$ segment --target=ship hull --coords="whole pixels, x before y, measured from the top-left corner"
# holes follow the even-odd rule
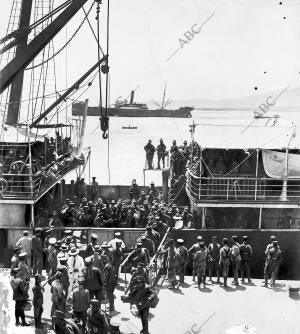
[[[171,110],[145,110],[126,108],[108,108],[108,115],[115,117],[163,117],[184,118],[188,118],[192,117],[191,112],[191,108],[187,107],[187,108],[183,107],[183,108]],[[72,116],[83,116],[83,110],[82,103],[74,103],[72,106]],[[100,117],[100,111],[98,107],[89,107],[87,112],[87,116],[95,116]]]

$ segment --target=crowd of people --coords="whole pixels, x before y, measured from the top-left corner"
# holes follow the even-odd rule
[[[43,210],[35,219],[35,225],[46,227],[70,227],[74,226],[85,227],[128,227],[132,228],[137,227],[142,228],[146,226],[149,220],[162,224],[167,222],[174,221],[174,217],[182,219],[183,226],[187,228],[192,226],[192,217],[187,206],[183,207],[173,203],[167,203],[163,200],[162,195],[153,182],[150,185],[144,192],[140,188],[134,179],[129,189],[129,199],[116,201],[114,200],[104,202],[96,191],[91,193],[93,200],[88,201],[86,197],[82,197],[81,201],[76,203],[67,197],[64,204],[60,210],[54,211],[47,216]],[[97,182],[94,177],[95,189],[99,189]],[[84,180],[81,184],[84,189]]]
[[[119,333],[118,324],[113,322],[110,317],[115,310],[114,291],[117,285],[121,284],[119,277],[121,271],[130,271],[131,276],[128,286],[125,279],[124,294],[121,298],[122,302],[129,303],[133,314],[140,316],[142,325],[141,333],[148,334],[149,308],[155,308],[159,300],[155,287],[167,280],[169,289],[177,289],[185,282],[186,268],[191,260],[193,271],[193,280],[197,279],[199,291],[206,288],[206,275],[211,284],[222,284],[226,290],[230,267],[233,274],[233,285],[239,286],[239,272],[241,276],[241,283],[252,284],[251,273],[252,248],[245,235],[240,242],[237,236],[232,236],[231,240],[223,237],[221,246],[218,242],[217,237],[213,237],[210,243],[206,246],[200,234],[188,250],[183,239],[174,239],[172,235],[176,226],[165,225],[162,231],[149,221],[144,232],[137,240],[133,248],[129,249],[122,239],[122,233],[116,231],[112,240],[99,243],[97,234],[92,234],[89,244],[83,249],[80,245],[80,237],[70,230],[61,230],[58,236],[56,229],[48,229],[46,238],[42,238],[42,228],[36,228],[33,237],[29,238],[29,232],[25,231],[16,244],[11,262],[11,285],[15,302],[15,314],[16,326],[29,326],[25,318],[24,308],[28,302],[28,292],[30,288],[30,278],[34,276],[33,297],[32,303],[34,308],[35,327],[42,327],[43,300],[44,286],[50,284],[52,306],[51,311],[52,325],[56,333],[89,333]],[[282,257],[280,247],[275,236],[271,236],[270,242],[265,249],[264,286],[268,286],[271,275],[271,286],[274,288]],[[42,276],[43,262],[43,252],[46,252],[46,266],[47,278]],[[101,303],[108,303],[110,310],[102,310]],[[71,314],[73,320],[67,319],[66,314]],[[213,281],[213,277],[217,277],[217,281]]]

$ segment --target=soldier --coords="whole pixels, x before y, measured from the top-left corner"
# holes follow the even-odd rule
[[[91,257],[86,257],[85,260],[86,267],[84,275],[85,282],[84,283],[84,288],[88,290],[90,295],[90,299],[96,298],[101,301],[101,296],[103,288],[103,278],[99,268],[93,266]]]
[[[59,260],[60,258],[64,258],[68,259],[69,258],[68,251],[69,250],[67,245],[66,244],[62,244],[60,247],[60,250],[58,254],[57,255],[57,259]]]
[[[180,260],[178,272],[179,276],[180,283],[184,283],[185,270],[188,257],[188,251],[186,247],[184,245],[184,240],[182,239],[177,239],[177,243],[178,245],[177,250],[180,256]]]
[[[35,285],[32,289],[33,293],[33,299],[32,303],[34,307],[34,311],[35,327],[38,328],[42,328],[41,315],[42,317],[43,309],[43,293],[44,289],[41,285],[42,277],[38,273],[35,277]]]
[[[144,150],[146,151],[146,157],[148,168],[149,169],[153,169],[153,159],[155,151],[155,147],[152,145],[152,141],[150,140],[148,140],[148,142],[146,146],[144,146]]]
[[[247,243],[248,238],[247,236],[243,236],[243,242],[240,246],[241,264],[241,271],[242,283],[246,282],[245,281],[245,276],[247,276],[249,285],[251,283],[252,283],[250,276],[251,274],[251,266],[250,266],[252,255],[252,250],[251,246]]]
[[[163,166],[164,169],[165,167],[165,158],[167,154],[166,147],[167,146],[163,143],[163,139],[160,139],[160,143],[157,147],[156,151],[157,151],[158,160],[157,165],[157,169],[161,169],[160,165],[160,161],[162,160]]]
[[[20,252],[21,254],[22,247],[20,246],[16,246],[14,249],[14,254],[12,258],[11,259],[11,273],[14,268],[18,268],[19,266],[20,259],[19,256]]]
[[[180,147],[183,152],[183,153],[187,160],[188,158],[189,160],[190,152],[190,146],[189,148],[188,144],[186,140],[184,140],[183,145]]]
[[[91,307],[88,309],[87,314],[87,319],[88,317],[87,323],[88,333],[91,334],[108,334],[110,330],[110,328],[108,320],[106,315],[101,309],[101,305],[100,301],[96,299],[92,299],[90,302]]]
[[[240,250],[240,246],[238,242],[237,243],[238,237],[236,236],[232,236],[233,246],[232,244],[231,251],[231,258],[233,267],[234,275],[234,279],[232,283],[232,284],[237,286],[239,285],[238,278],[238,274],[240,266],[241,261]]]
[[[43,262],[43,250],[44,252],[43,243],[41,237],[42,229],[40,228],[36,228],[34,234],[32,238],[32,258],[33,276],[37,273],[41,275],[42,274]]]
[[[25,252],[23,252],[19,254],[20,263],[19,261],[19,270],[20,268],[18,275],[22,280],[24,282],[25,288],[28,292],[29,287],[30,277],[30,275],[27,264],[27,253]]]
[[[208,249],[209,259],[208,257],[209,265],[209,279],[211,283],[214,283],[212,279],[213,272],[215,271],[215,272],[217,276],[217,283],[220,283],[220,269],[219,265],[220,253],[220,244],[217,243],[217,237],[215,236],[212,237],[212,242],[209,244]]]
[[[132,199],[138,200],[138,199],[140,195],[140,191],[139,187],[136,182],[136,179],[133,179],[132,182],[132,184],[129,189],[129,193],[131,201],[134,200]]]
[[[146,231],[144,235],[146,236],[146,238],[152,241],[154,245],[154,248],[156,251],[160,243],[160,237],[161,237],[159,232],[156,231],[149,225],[146,226]]]
[[[108,257],[107,256],[103,256],[103,261],[105,265],[104,270],[104,288],[105,294],[109,301],[109,310],[111,311],[115,311],[114,302],[114,291],[116,284],[116,276],[114,268],[110,262]]]
[[[85,330],[86,327],[87,321],[87,311],[89,307],[90,301],[89,291],[86,289],[84,289],[84,279],[81,275],[78,279],[78,287],[74,289],[73,294],[73,318],[75,318],[82,321],[82,326]]]
[[[101,309],[101,305],[100,301],[96,299],[92,299],[90,302],[91,307],[89,308],[87,313],[88,319],[87,323],[88,331],[89,334],[108,334],[110,329],[109,323],[106,315]]]
[[[176,142],[176,140],[173,140],[172,143],[172,145],[170,149],[170,154],[172,155],[178,148]]]
[[[21,326],[31,326],[25,320],[25,314],[24,310],[26,302],[29,298],[28,293],[25,288],[24,282],[22,280],[18,275],[20,269],[18,268],[13,268],[12,271],[12,276],[13,276],[10,282],[10,284],[13,290],[13,300],[15,300],[15,314],[16,326],[20,325],[20,317],[22,322]]]
[[[155,249],[153,241],[145,236],[146,235],[142,235],[137,241],[142,243],[142,247],[147,249],[150,256],[150,258],[154,256],[155,252]]]
[[[167,257],[166,263],[167,265],[167,272],[168,282],[170,283],[168,288],[171,289],[178,289],[180,284],[177,280],[176,277],[176,273],[179,267],[180,260],[180,256],[175,246],[175,243],[173,239],[169,239],[169,247],[164,251]]]
[[[154,182],[153,181],[150,183],[150,187],[148,187],[147,191],[147,195],[149,195],[152,190],[152,193],[155,199],[156,198],[159,196],[159,192],[155,186]],[[148,200],[149,202],[149,199]]]
[[[70,285],[68,269],[68,263],[67,265],[68,259],[67,257],[59,257],[59,262],[57,266],[57,270],[62,273],[60,279],[62,283],[64,292],[65,299],[65,303],[68,295],[68,290]]]
[[[79,329],[78,327],[72,320],[64,318],[64,312],[57,310],[56,310],[54,315],[53,316],[53,327],[56,334],[70,334],[79,333]]]
[[[103,275],[104,264],[102,260],[101,253],[102,251],[100,245],[96,244],[94,247],[94,255],[92,256],[92,260],[94,267],[95,267],[99,268],[102,275]]]
[[[200,242],[200,249],[196,252],[195,257],[195,261],[197,270],[198,288],[201,288],[201,284],[203,284],[203,288],[205,288],[206,272],[206,265],[208,256],[208,252],[205,246],[204,242]]]
[[[271,273],[271,287],[275,287],[275,281],[276,281],[281,261],[281,252],[280,248],[278,244],[278,241],[274,240],[272,244],[274,245],[271,247],[267,247],[266,255],[267,259],[265,266],[264,273],[264,277],[265,281],[264,286],[268,288],[268,279]]]
[[[202,236],[198,236],[197,238],[197,242],[194,244],[192,246],[188,251],[188,253],[192,255],[193,271],[192,276],[193,274],[193,281],[195,281],[196,270],[196,266],[195,257],[196,252],[200,250],[200,244],[202,241]]]
[[[227,238],[223,238],[222,243],[223,243],[223,247],[220,250],[220,258],[219,263],[222,271],[222,275],[224,280],[224,287],[227,287],[227,281],[230,264],[230,253],[231,251],[229,246],[229,242]]]
[[[22,247],[22,251],[27,253],[27,262],[29,273],[31,273],[31,254],[32,248],[31,239],[29,236],[29,231],[25,230],[27,231],[23,231],[23,237],[22,237],[17,241],[16,246],[20,246]]]
[[[119,268],[122,261],[123,250],[122,247],[122,240],[119,239],[116,243],[116,247],[112,248],[111,251],[112,264],[114,271],[116,278],[115,276],[116,281],[118,280]]]
[[[91,199],[94,203],[98,198],[99,194],[99,186],[97,180],[96,182],[96,177],[92,177],[92,182],[90,186],[91,195]]]
[[[91,241],[88,245],[86,249],[86,251],[85,256],[88,257],[94,254],[94,247],[98,242],[98,235],[94,233],[92,233],[91,237]]]
[[[131,266],[136,268],[139,262],[141,262],[146,266],[149,264],[150,260],[150,256],[148,250],[142,247],[142,243],[141,242],[137,242],[137,243],[134,250],[130,256],[128,258],[128,262]]]
[[[59,270],[55,275],[55,279],[54,280],[51,284],[51,291],[52,295],[51,299],[52,303],[51,314],[52,318],[54,316],[56,311],[60,311],[64,312],[65,310],[65,300],[66,296],[64,294],[63,285],[61,280],[62,276],[62,274]],[[54,325],[54,319],[52,319],[52,325]]]

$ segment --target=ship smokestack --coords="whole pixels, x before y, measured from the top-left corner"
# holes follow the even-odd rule
[[[131,90],[130,99],[130,104],[133,104],[134,98],[134,93],[136,92],[132,91]]]

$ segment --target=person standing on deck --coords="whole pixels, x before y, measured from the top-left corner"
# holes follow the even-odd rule
[[[234,275],[234,279],[232,283],[232,284],[237,286],[239,285],[238,278],[238,274],[240,266],[241,261],[240,250],[240,246],[238,242],[237,243],[238,237],[236,236],[232,236],[233,246],[232,244],[231,251],[231,258],[233,266]]]
[[[133,198],[134,200],[138,200],[138,199],[140,196],[140,191],[139,187],[136,182],[136,179],[133,179],[132,182],[132,184],[129,189],[129,195],[132,202]]]
[[[114,288],[115,290],[117,280],[114,268],[110,262],[109,258],[107,256],[103,256],[103,261],[105,265],[104,270],[103,278],[104,288],[105,297],[107,297],[109,301],[109,310],[111,311],[115,311],[114,302]]]
[[[103,288],[103,277],[101,273],[99,268],[93,266],[92,261],[92,257],[88,257],[86,258],[85,259],[86,267],[84,275],[85,280],[84,287],[88,290],[90,295],[90,299],[96,298],[101,301],[101,297]]]
[[[251,266],[252,250],[251,246],[248,243],[248,238],[247,236],[243,236],[243,242],[240,246],[241,264],[241,269],[242,283],[246,282],[245,281],[245,277],[247,277],[249,285],[251,283],[252,283],[250,276],[251,276]]]
[[[195,260],[197,271],[197,276],[198,286],[199,290],[201,288],[201,284],[203,284],[203,288],[205,288],[206,281],[205,283],[206,277],[206,265],[208,256],[208,252],[205,246],[204,242],[200,242],[200,249],[196,252],[195,256]]]
[[[148,168],[149,169],[153,169],[153,159],[155,151],[155,147],[153,145],[151,140],[148,140],[147,146],[146,144],[144,147],[145,152],[146,150],[146,157]]]
[[[54,322],[53,315],[54,317],[56,310],[64,312],[65,310],[65,300],[66,296],[64,294],[63,285],[61,280],[62,274],[59,270],[55,275],[55,279],[54,280],[51,284],[51,289],[52,297],[51,295],[52,307],[51,309],[52,323],[53,326]]]
[[[34,236],[32,238],[32,259],[33,275],[36,275],[37,273],[41,275],[42,274],[43,262],[43,250],[44,252],[43,244],[41,236],[42,230],[41,228],[37,228],[36,227]]]
[[[208,247],[209,261],[208,265],[209,267],[209,279],[211,283],[214,283],[212,279],[213,272],[215,271],[215,272],[217,276],[217,283],[220,283],[220,268],[219,264],[220,256],[220,245],[221,244],[217,243],[217,237],[215,236],[212,237],[212,242],[210,243]]]
[[[202,241],[202,236],[197,236],[197,242],[194,244],[192,246],[188,251],[188,253],[192,255],[193,272],[193,281],[195,281],[196,270],[196,266],[195,257],[196,252],[200,250],[200,244],[203,240]]]
[[[96,182],[96,177],[92,177],[92,181],[90,185],[91,198],[92,202],[94,202],[98,199],[99,195],[99,186],[97,180]]]
[[[19,266],[20,259],[19,256],[20,252],[21,254],[22,247],[20,246],[16,246],[14,249],[14,254],[12,258],[11,259],[11,273],[14,268],[18,268]]]
[[[230,252],[231,250],[228,244],[229,244],[229,240],[227,238],[223,238],[222,243],[223,243],[223,247],[220,250],[220,258],[219,263],[222,271],[222,275],[224,280],[224,287],[227,287],[227,280],[229,271],[230,263]]]
[[[90,301],[90,297],[88,289],[84,289],[84,279],[82,276],[78,278],[78,287],[75,288],[73,292],[73,318],[75,318],[82,321],[83,328],[86,328],[87,320],[87,311],[89,307]]]
[[[160,139],[160,143],[157,147],[156,151],[157,151],[158,162],[157,163],[157,169],[161,169],[160,165],[160,161],[162,161],[163,167],[164,170],[165,166],[165,158],[167,154],[166,147],[167,146],[163,143],[163,139]]]
[[[92,233],[91,237],[91,241],[88,245],[86,249],[85,256],[88,257],[93,255],[94,253],[94,247],[98,242],[98,235],[94,233]]]
[[[43,311],[43,293],[44,289],[41,285],[42,279],[41,275],[37,274],[35,277],[35,285],[32,289],[33,293],[33,299],[32,303],[34,307],[34,311],[35,327],[38,328],[42,328],[42,324],[41,319]]]
[[[186,247],[184,245],[184,240],[182,239],[177,239],[177,243],[178,245],[177,250],[180,256],[180,262],[178,270],[178,272],[180,283],[184,283],[185,273],[186,266],[188,257],[188,251]]]
[[[18,275],[18,274],[20,270],[19,268],[13,268],[12,271],[12,278],[10,282],[10,284],[13,290],[13,300],[15,300],[15,321],[16,321],[15,325],[17,326],[21,325],[22,326],[29,326],[31,325],[27,323],[25,319],[25,314],[24,310],[26,302],[28,299],[28,293],[26,289],[23,281]],[[20,317],[22,322],[20,323]]]
[[[267,258],[264,271],[264,275],[265,281],[264,286],[267,287],[268,285],[268,279],[271,273],[271,287],[275,287],[275,282],[277,278],[278,273],[280,264],[281,263],[282,255],[280,248],[278,244],[278,241],[274,240],[273,242],[273,246],[271,247],[267,247],[266,256]]]
[[[31,262],[31,256],[32,246],[31,239],[29,236],[29,231],[25,230],[27,231],[23,231],[23,237],[22,237],[17,241],[16,246],[21,246],[22,248],[22,252],[26,252],[27,254],[27,264],[30,275],[32,271]]]
[[[176,273],[179,267],[180,259],[180,255],[178,251],[175,246],[175,243],[173,239],[169,239],[169,247],[164,251],[167,257],[166,263],[167,265],[167,276],[169,284],[169,289],[178,289],[180,284],[177,280],[176,277]]]

